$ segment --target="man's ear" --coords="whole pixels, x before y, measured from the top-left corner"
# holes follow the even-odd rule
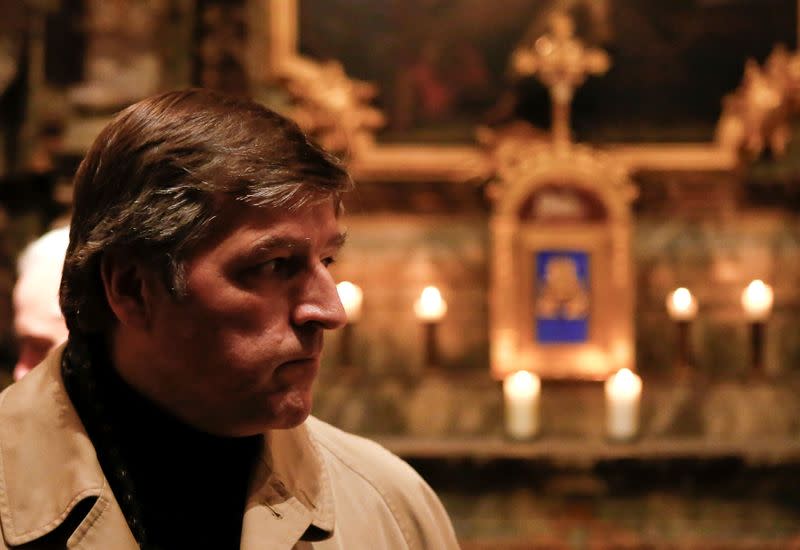
[[[152,270],[147,268],[141,261],[132,256],[119,253],[112,252],[104,254],[101,260],[100,270],[107,302],[110,308],[121,324],[142,329],[150,327],[154,295],[156,279],[153,275]]]

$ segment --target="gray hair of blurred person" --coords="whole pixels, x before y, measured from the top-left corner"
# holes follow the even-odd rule
[[[77,171],[74,188],[74,208],[61,288],[61,308],[71,333],[105,333],[115,321],[106,301],[100,270],[102,255],[115,251],[133,255],[158,273],[176,300],[185,295],[184,262],[213,229],[220,210],[234,204],[292,210],[331,199],[338,215],[343,192],[353,187],[350,177],[335,158],[310,141],[295,123],[255,102],[201,89],[168,92],[139,102],[122,111],[99,134]]]

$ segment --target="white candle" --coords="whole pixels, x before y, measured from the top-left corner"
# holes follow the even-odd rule
[[[760,280],[753,280],[742,293],[741,302],[748,319],[752,321],[764,321],[769,315],[772,308],[774,297],[773,291],[771,287]]]
[[[505,408],[505,424],[508,435],[515,439],[526,439],[535,436],[539,429],[539,400],[541,384],[539,377],[527,371],[519,371],[505,378],[503,385]]]
[[[434,286],[429,286],[424,288],[419,298],[414,304],[414,310],[416,315],[420,320],[431,323],[440,321],[447,312],[447,304],[442,297],[440,291]]]
[[[642,387],[641,378],[627,368],[623,368],[607,379],[605,383],[607,435],[612,439],[621,440],[630,439],[637,434],[639,427],[639,410]]]
[[[697,302],[692,294],[688,289],[681,287],[670,293],[667,298],[666,305],[669,314],[671,318],[677,321],[688,321],[695,318],[698,310],[698,306]]]
[[[337,284],[337,289],[340,300],[345,310],[347,316],[348,322],[352,323],[358,321],[361,315],[363,299],[363,293],[360,287],[348,281],[343,281]]]

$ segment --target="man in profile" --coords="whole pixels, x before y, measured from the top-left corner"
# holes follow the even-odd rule
[[[18,381],[43,360],[49,351],[66,340],[68,335],[67,328],[59,306],[59,290],[62,268],[69,238],[68,228],[60,228],[49,231],[28,245],[21,254],[18,261],[18,277],[13,291],[14,325],[18,351],[18,359],[13,372],[14,381]]]
[[[188,90],[151,97],[123,111],[100,133],[76,174],[74,211],[61,286],[61,305],[69,331],[68,343],[0,397],[0,546],[108,548],[379,549],[383,548],[457,548],[450,521],[433,491],[410,467],[374,443],[349,435],[309,416],[325,330],[339,328],[346,320],[329,268],[345,239],[338,222],[342,195],[351,185],[350,178],[334,159],[308,141],[295,124],[257,104],[202,90]]]

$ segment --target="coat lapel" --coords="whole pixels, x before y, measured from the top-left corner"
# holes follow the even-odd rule
[[[243,522],[241,550],[272,549],[292,549],[304,534],[313,531],[316,540],[328,538],[332,535],[335,521],[334,516],[333,493],[323,459],[308,432],[308,427],[304,424],[294,429],[270,431],[265,437],[261,459],[254,473]]]
[[[21,545],[43,537],[61,526],[76,506],[86,498],[96,498],[95,504],[69,539],[69,546],[81,548],[138,548],[105,479],[88,436],[67,395],[60,370],[62,345],[21,381],[11,386],[0,395],[0,520],[4,539],[8,545]],[[107,541],[114,541],[119,546],[109,546]]]

